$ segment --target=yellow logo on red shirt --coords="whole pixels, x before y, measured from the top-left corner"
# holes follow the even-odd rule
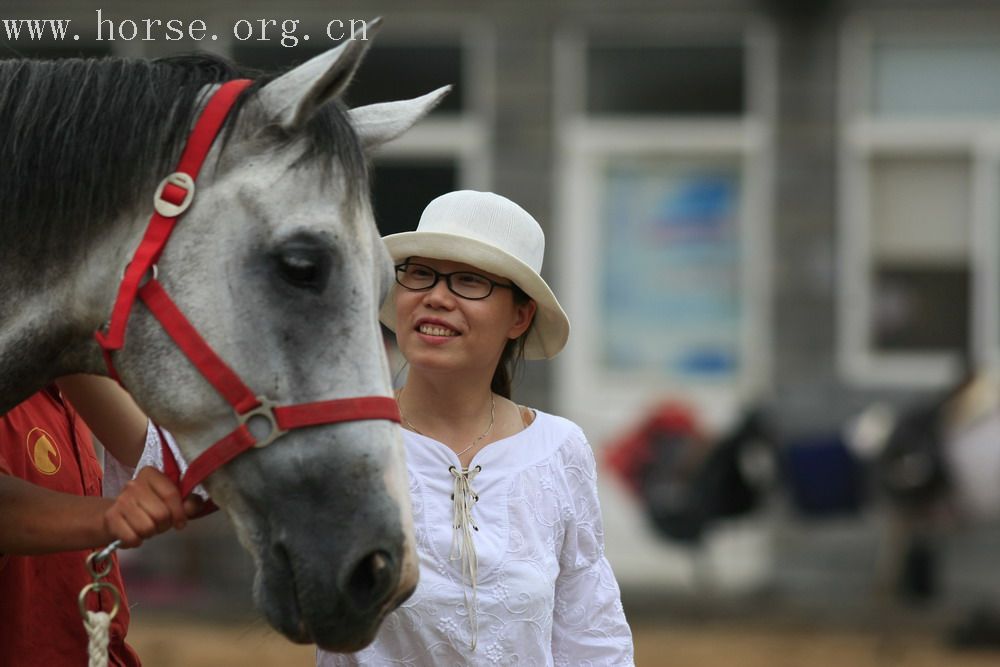
[[[29,458],[36,469],[41,473],[47,475],[54,475],[61,467],[61,457],[53,437],[42,429],[36,427],[29,432],[26,442]]]

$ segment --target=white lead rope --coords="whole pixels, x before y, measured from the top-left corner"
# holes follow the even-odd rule
[[[78,597],[78,604],[88,639],[88,667],[108,667],[109,630],[111,621],[118,611],[121,603],[121,594],[114,584],[101,580],[110,573],[113,567],[113,562],[110,557],[120,544],[120,540],[116,540],[100,551],[94,551],[86,558],[86,566],[93,581],[82,589]],[[110,593],[112,600],[112,608],[110,612],[102,611],[94,612],[87,609],[86,601],[88,594],[95,593],[99,597],[102,590]]]
[[[108,667],[109,628],[112,616],[106,612],[95,612],[87,611],[83,620],[88,638],[88,667]]]
[[[449,469],[454,478],[453,496],[453,536],[450,557],[451,561],[461,559],[463,584],[467,579],[471,590],[471,602],[468,588],[464,589],[466,606],[468,610],[471,630],[471,650],[475,650],[477,644],[478,626],[476,593],[478,562],[473,539],[473,531],[478,531],[472,516],[472,508],[479,498],[471,483],[481,470],[479,465],[471,469],[459,470],[453,465]]]

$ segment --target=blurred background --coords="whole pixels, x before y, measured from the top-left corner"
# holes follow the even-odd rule
[[[548,235],[544,273],[574,323],[569,346],[553,363],[528,363],[514,392],[521,402],[566,416],[584,426],[599,459],[608,556],[619,578],[641,665],[984,665],[1000,659],[1000,383],[995,372],[1000,350],[1000,10],[994,0],[438,0],[175,2],[3,2],[3,18],[72,18],[77,42],[0,38],[0,57],[159,56],[205,49],[264,70],[285,68],[322,51],[354,23],[382,15],[385,23],[345,99],[350,106],[415,96],[449,83],[455,88],[431,116],[372,159],[372,194],[381,233],[411,230],[429,199],[456,188],[488,189],[510,196],[535,215]],[[255,618],[250,600],[251,566],[223,517],[213,516],[121,556],[133,608],[133,640],[148,665],[312,664],[312,650],[289,645]],[[204,21],[218,41],[168,40],[161,29],[144,35],[145,19]]]

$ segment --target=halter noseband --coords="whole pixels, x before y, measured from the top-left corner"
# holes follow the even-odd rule
[[[251,80],[234,80],[221,85],[205,106],[188,140],[175,171],[161,182],[154,197],[154,211],[141,242],[124,272],[106,333],[98,329],[95,334],[111,376],[120,382],[110,354],[123,348],[127,322],[136,297],[140,298],[193,364],[234,409],[240,425],[193,460],[182,480],[165,438],[161,437],[166,471],[179,486],[183,498],[213,472],[252,447],[264,447],[294,428],[361,420],[401,421],[397,405],[392,397],[370,396],[330,400],[279,407],[267,397],[255,395],[212,349],[173,302],[157,278],[156,264],[178,219],[189,207],[195,194],[195,182],[205,159],[231,108],[241,92],[250,84]],[[266,419],[271,429],[265,438],[256,440],[247,425],[253,418]]]

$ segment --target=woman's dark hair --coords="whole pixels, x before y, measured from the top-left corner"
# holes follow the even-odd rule
[[[512,381],[524,357],[524,348],[525,340],[534,325],[533,321],[531,325],[520,337],[508,341],[502,353],[491,382],[491,388],[493,392],[507,399],[511,399],[512,393]],[[529,296],[514,284],[513,291],[515,305],[524,305],[531,300]]]

